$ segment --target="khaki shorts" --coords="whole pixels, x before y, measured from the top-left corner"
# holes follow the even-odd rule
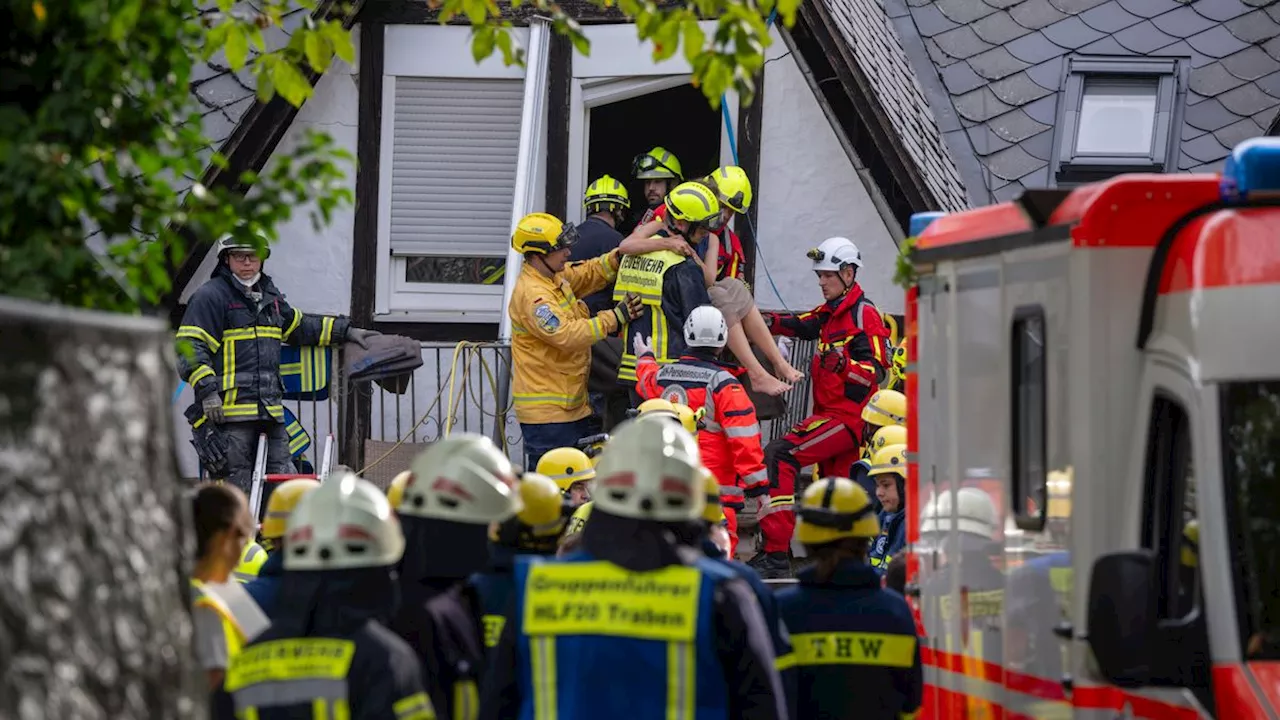
[[[719,281],[707,290],[712,303],[724,316],[727,324],[731,326],[740,323],[750,311],[754,305],[754,300],[743,282],[734,278],[727,278]]]

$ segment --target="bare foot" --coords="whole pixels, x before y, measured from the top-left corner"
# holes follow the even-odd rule
[[[768,395],[775,396],[782,394],[789,390],[791,386],[777,379],[770,375],[762,373],[763,374],[750,374],[749,378],[751,382],[752,389],[756,392]]]
[[[785,382],[790,383],[797,383],[804,379],[805,374],[788,364],[784,364],[779,373],[780,378]]]

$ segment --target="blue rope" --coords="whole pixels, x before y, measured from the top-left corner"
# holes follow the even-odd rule
[[[773,279],[763,255],[759,236],[749,214],[744,214],[755,245],[758,264],[764,271],[769,284],[784,311],[790,312],[785,303],[776,284]],[[721,98],[722,117],[727,131],[732,160],[735,165],[739,165],[739,158],[736,140],[736,136],[727,103],[727,92]],[[769,14],[766,27],[771,28],[776,20],[778,14],[776,8]]]

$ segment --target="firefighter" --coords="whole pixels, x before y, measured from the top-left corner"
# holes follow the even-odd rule
[[[423,683],[439,716],[456,720],[473,720],[478,710],[479,684],[485,666],[481,599],[469,579],[489,565],[489,525],[503,522],[522,510],[513,467],[504,453],[487,437],[472,433],[458,433],[437,441],[412,460],[410,477],[397,513],[405,532],[406,549],[400,565],[401,602],[391,628],[414,647],[422,661]]]
[[[606,174],[589,184],[584,194],[584,206],[588,217],[577,227],[579,240],[570,250],[570,262],[582,262],[607,254],[618,248],[624,237],[617,229],[626,219],[630,204],[626,186],[618,180]],[[611,309],[614,305],[612,299],[613,283],[609,282],[603,289],[587,295],[583,299],[592,315]]]
[[[680,328],[694,308],[711,303],[698,264],[692,259],[674,252],[660,251],[626,258],[620,267],[614,293],[615,301],[633,293],[652,311],[625,324],[619,332],[625,345],[618,374],[618,382],[630,390],[634,406],[641,401],[634,388],[636,380],[636,354],[632,344],[635,333],[652,338],[655,359],[661,364],[669,364],[682,355],[685,348]],[[719,203],[711,190],[697,183],[683,183],[672,190],[666,197],[665,233],[683,238],[690,252],[720,221]]]
[[[896,425],[906,427],[907,402],[905,396],[900,391],[883,389],[875,393],[862,409],[861,416],[864,423],[862,436],[863,442],[863,458],[869,458],[874,452],[872,439],[880,429]]]
[[[238,563],[233,572],[233,576],[238,583],[246,584],[259,576],[260,571],[267,559],[267,553],[259,543],[252,541],[247,542],[242,552]]]
[[[288,518],[303,495],[317,488],[320,484],[316,479],[296,478],[281,483],[268,499],[266,515],[261,527],[261,533],[268,555],[256,578],[249,582],[245,589],[269,618],[275,616],[280,583],[284,570],[283,542]]]
[[[488,568],[469,579],[479,596],[483,613],[484,644],[488,655],[496,647],[505,622],[504,613],[511,597],[514,580],[514,564],[516,556],[526,554],[550,556],[556,553],[559,536],[565,527],[564,500],[560,490],[552,480],[537,473],[525,473],[516,487],[523,507],[516,515],[493,527],[490,532],[491,547]]]
[[[744,508],[745,499],[766,496],[770,490],[764,463],[759,425],[753,404],[736,375],[741,369],[720,360],[727,338],[726,322],[720,311],[712,305],[695,308],[683,325],[683,337],[688,350],[676,363],[660,367],[653,358],[649,340],[637,336],[634,341],[639,358],[637,392],[641,397],[666,399],[705,412],[710,408],[712,415],[706,419],[706,427],[697,435],[702,461],[718,480],[731,543],[731,556],[736,553],[738,538],[738,512]]]
[[[222,688],[214,695],[214,717],[220,720],[251,718],[266,720],[303,717],[394,718],[398,720],[431,720],[437,717],[422,684],[422,670],[413,648],[385,628],[398,598],[395,567],[405,548],[404,536],[384,494],[374,485],[350,473],[339,473],[302,497],[287,521],[285,569],[280,592],[281,614],[233,660]]]
[[[199,408],[193,410],[194,424],[212,423],[220,431],[225,448],[226,478],[247,494],[251,492],[251,481],[259,434],[267,435],[266,473],[290,473],[294,472],[285,422],[280,364],[280,345],[327,346],[349,341],[367,348],[367,340],[378,333],[353,327],[347,318],[306,314],[292,307],[262,269],[269,252],[227,236],[218,242],[218,263],[210,280],[194,291],[176,336],[190,345],[190,351],[178,353],[179,378],[191,385]]]
[[[643,181],[643,192],[646,203],[646,210],[639,218],[636,226],[642,226],[654,219],[655,212],[663,205],[663,200],[676,184],[683,181],[681,164],[676,156],[661,146],[657,146],[647,152],[637,155],[633,161],[632,172],[636,179]]]
[[[869,554],[869,563],[879,574],[885,574],[890,562],[905,545],[906,539],[905,509],[906,505],[905,478],[907,459],[907,449],[905,444],[887,445],[874,454],[869,475],[875,484],[875,493],[881,508],[879,519],[881,534],[876,540]]]
[[[787,717],[766,623],[750,587],[722,565],[680,544],[669,530],[670,524],[697,522],[704,511],[705,493],[695,439],[676,425],[654,418],[640,418],[620,426],[599,465],[599,488],[591,518],[583,529],[581,549],[561,559],[518,558],[515,591],[483,698],[481,718],[494,720],[539,717],[584,718],[727,717],[751,720]]]
[[[902,595],[881,588],[880,576],[866,563],[869,544],[880,532],[868,495],[857,484],[845,478],[826,478],[809,486],[802,497],[797,537],[813,564],[799,572],[799,585],[779,592],[777,600],[783,621],[791,632],[799,691],[798,718],[861,718],[893,720],[914,715],[923,702],[923,679],[921,655],[912,614]]]
[[[872,458],[876,452],[889,445],[906,444],[906,428],[899,425],[888,425],[877,429],[864,449],[862,458],[852,464],[848,477],[860,485],[873,499],[873,503],[876,507],[876,512],[880,513],[883,509],[878,498],[875,481],[870,474],[872,466]],[[905,507],[905,503],[901,503],[901,507]]]
[[[789,549],[795,524],[794,495],[800,467],[817,464],[821,476],[845,472],[859,457],[863,429],[862,408],[888,375],[888,333],[879,310],[865,295],[855,279],[863,261],[855,244],[846,238],[833,237],[807,253],[826,302],[813,310],[796,315],[770,313],[765,315],[772,334],[818,340],[818,347],[810,368],[813,386],[813,414],[793,426],[786,435],[769,443],[764,451],[771,484],[769,506],[760,511],[760,525],[765,547],[751,562],[766,578],[790,576]]]
[[[192,500],[192,508],[196,539],[196,563],[190,580],[192,598],[193,644],[197,660],[206,673],[210,688],[215,688],[222,679],[230,661],[241,649],[248,638],[262,627],[250,627],[253,618],[242,603],[233,609],[232,599],[240,585],[229,581],[253,532],[253,525],[244,495],[233,486],[217,483],[200,485]]]
[[[891,381],[887,389],[891,389],[905,392],[905,385],[908,361],[907,349],[904,341],[894,348],[892,355],[891,370]]]
[[[540,459],[536,468],[536,473],[551,479],[560,489],[570,506],[576,508],[591,500],[590,483],[596,476],[595,467],[585,453],[575,447],[562,447],[549,451]]]

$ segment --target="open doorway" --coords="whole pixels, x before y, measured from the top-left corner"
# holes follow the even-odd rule
[[[632,161],[636,155],[657,146],[665,147],[679,158],[685,179],[702,177],[720,165],[722,132],[720,111],[711,107],[700,90],[687,83],[643,95],[591,108],[587,154],[587,183],[607,173],[625,183],[632,201],[633,217],[621,230],[625,234],[630,232],[632,223],[643,211],[645,204],[642,182],[631,177]]]

